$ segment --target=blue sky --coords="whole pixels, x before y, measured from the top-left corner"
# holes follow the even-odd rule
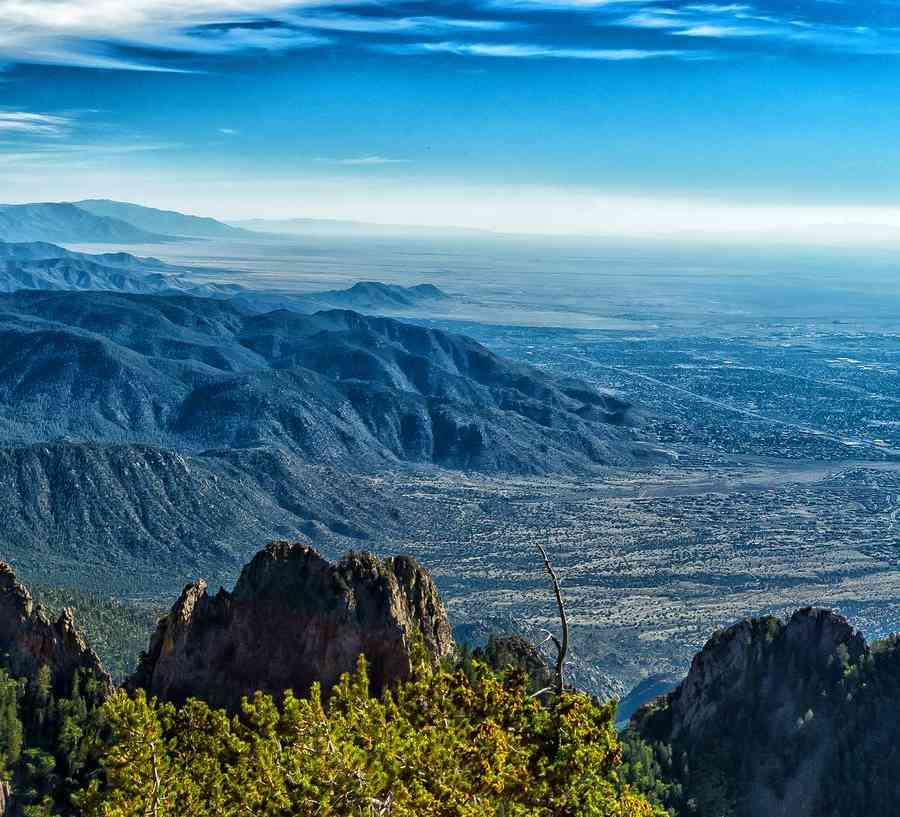
[[[470,2],[370,2],[355,4],[243,0],[0,0],[0,182],[6,202],[105,196],[229,217],[325,216],[409,223],[454,224],[540,232],[691,233],[699,222],[713,232],[843,229],[865,236],[900,227],[900,2],[662,2],[586,0],[474,0]]]

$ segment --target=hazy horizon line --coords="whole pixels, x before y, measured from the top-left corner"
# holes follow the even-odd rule
[[[119,197],[112,195],[84,195],[77,197],[46,197],[12,196],[1,204],[16,205],[104,200],[216,220],[229,225],[305,223],[333,224],[390,231],[465,233],[497,238],[526,238],[726,244],[761,243],[776,245],[892,245],[900,243],[900,206],[850,205],[772,205],[729,203],[720,201],[593,194],[562,194],[557,190],[548,193],[543,224],[535,223],[536,207],[510,201],[514,218],[504,223],[488,223],[490,203],[473,194],[466,202],[471,210],[469,223],[449,217],[429,217],[428,201],[433,204],[438,195],[423,196],[416,218],[404,218],[402,211],[411,206],[408,197],[401,208],[396,199],[392,203],[393,216],[379,217],[378,213],[353,208],[371,207],[369,200],[362,205],[342,199],[343,212],[332,207],[299,214],[283,201],[284,214],[276,214],[263,205],[258,212],[244,208],[242,212],[222,213],[229,205],[208,208],[188,195],[183,204],[173,204],[170,197]],[[514,222],[517,213],[522,223]],[[541,191],[531,191],[532,198]]]

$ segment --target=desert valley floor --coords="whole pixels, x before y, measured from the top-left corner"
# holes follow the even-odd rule
[[[199,282],[234,283],[270,292],[317,291],[369,279],[406,285],[432,283],[453,297],[439,306],[394,315],[408,321],[470,335],[498,353],[564,375],[576,375],[637,405],[645,414],[644,433],[662,460],[642,467],[604,469],[588,476],[503,477],[414,469],[359,476],[384,502],[395,504],[399,522],[364,544],[382,554],[412,552],[435,574],[460,635],[500,628],[537,632],[555,621],[552,601],[535,545],[547,543],[562,574],[576,632],[577,669],[586,685],[620,693],[650,674],[680,674],[712,630],[749,614],[786,612],[804,604],[834,606],[848,614],[872,638],[900,629],[900,462],[900,328],[882,257],[872,257],[869,275],[848,288],[839,262],[787,251],[760,258],[716,251],[542,246],[513,241],[473,246],[468,242],[317,239],[294,243],[208,243],[139,247],[136,251],[189,267]],[[332,556],[359,543],[326,534],[318,542]],[[725,319],[711,325],[704,317],[713,308]]]

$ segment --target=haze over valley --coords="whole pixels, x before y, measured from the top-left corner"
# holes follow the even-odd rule
[[[23,576],[63,586],[90,587],[132,604],[153,605],[199,574],[228,586],[262,538],[308,536],[331,557],[350,547],[415,554],[433,571],[459,634],[476,639],[491,630],[533,633],[553,622],[535,544],[552,546],[570,600],[577,670],[586,685],[602,694],[623,693],[649,675],[677,678],[711,630],[746,615],[789,612],[799,604],[827,605],[848,612],[870,638],[895,630],[900,571],[893,549],[900,496],[897,314],[900,296],[888,274],[891,259],[873,252],[851,279],[860,256],[787,247],[762,252],[715,246],[515,237],[402,234],[306,228],[305,236],[235,232],[218,222],[105,202],[91,207],[99,220],[131,214],[135,231],[170,230],[165,242],[0,243],[3,364],[0,376],[1,477],[11,503],[1,545]]]

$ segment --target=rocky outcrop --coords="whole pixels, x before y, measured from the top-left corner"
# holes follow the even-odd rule
[[[856,812],[833,808],[837,797],[853,790],[840,779],[855,775],[846,759],[867,752],[868,740],[877,727],[871,715],[885,703],[872,695],[880,683],[900,681],[895,669],[882,669],[895,647],[874,654],[862,636],[841,615],[829,610],[808,608],[798,611],[786,622],[773,617],[743,621],[714,635],[693,660],[689,674],[674,691],[639,710],[631,722],[644,739],[672,747],[674,776],[683,787],[685,801],[678,805],[702,816],[722,813],[742,817],[819,817]],[[892,701],[884,714],[897,726]],[[893,745],[896,727],[883,745]],[[900,814],[900,790],[894,804]]]
[[[786,624],[775,617],[743,621],[713,636],[701,652],[694,657],[689,675],[671,696],[672,738],[700,741],[710,727],[715,728],[720,724],[735,695],[746,694],[756,699],[763,695],[786,716],[804,714],[796,711],[800,702],[795,688],[803,677],[831,675],[850,663],[856,663],[867,650],[865,639],[843,617],[830,610],[807,608],[795,613]]]
[[[315,681],[328,691],[345,672],[354,670],[359,654],[366,655],[373,690],[377,692],[410,672],[410,647],[419,632],[434,659],[446,657],[452,649],[451,630],[432,577],[411,558],[403,556],[380,560],[369,554],[351,554],[333,566],[309,546],[275,541],[253,559],[241,574],[233,592],[221,590],[211,598],[203,581],[187,586],[171,611],[161,622],[129,686],[146,688],[153,695],[179,702],[189,697],[201,697],[212,705],[234,710],[242,698],[260,690],[277,696],[289,688],[299,695],[306,694]]]
[[[95,653],[75,626],[73,612],[67,609],[53,622],[43,608],[35,604],[29,590],[17,580],[12,568],[8,564],[0,562],[0,659],[0,664],[14,677],[34,677],[43,666],[49,667],[54,689],[59,695],[68,695],[74,678],[79,671],[87,671],[95,676],[104,692],[112,691],[112,681]]]

